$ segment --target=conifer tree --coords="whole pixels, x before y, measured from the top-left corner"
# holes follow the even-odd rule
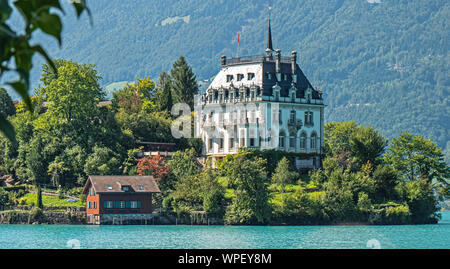
[[[160,77],[158,83],[158,106],[160,111],[170,111],[173,105],[173,100],[171,82],[169,74],[167,74],[164,70],[160,75]]]
[[[194,102],[194,95],[198,93],[198,87],[195,74],[193,72],[191,67],[187,63],[184,57],[180,56],[178,60],[173,63],[173,67],[170,74],[172,83],[173,96],[172,96],[174,103],[185,103],[189,105],[193,110]]]
[[[42,195],[41,187],[42,186],[38,185],[37,190],[37,197],[36,206],[41,209],[43,208]]]
[[[14,115],[16,112],[16,110],[10,95],[8,93],[4,88],[0,88],[0,115],[6,118],[6,117]]]

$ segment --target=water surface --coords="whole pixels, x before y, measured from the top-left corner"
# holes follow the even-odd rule
[[[127,225],[119,226],[65,225],[0,225],[0,249],[62,249],[69,248],[96,249],[113,249],[118,248],[135,249],[139,248],[174,249],[207,249],[212,248],[225,249],[229,248],[244,249],[339,249],[365,249],[370,248],[409,249],[450,248],[450,212],[445,212],[439,224],[431,225],[396,225],[374,226],[205,226],[175,225],[151,226]]]

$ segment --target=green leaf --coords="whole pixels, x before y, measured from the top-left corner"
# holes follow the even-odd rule
[[[0,132],[4,134],[6,138],[10,140],[12,143],[16,143],[15,131],[14,128],[10,122],[1,114],[0,115]]]
[[[76,11],[78,19],[83,12],[84,11],[86,11],[90,19],[91,26],[92,24],[92,15],[89,9],[86,4],[86,2],[85,0],[81,0],[78,2],[74,2],[73,5]]]
[[[5,1],[1,0],[0,3],[0,23],[2,23],[6,21],[10,16],[12,11],[12,9],[9,5],[8,1]]]
[[[53,70],[56,75],[57,75],[57,69],[53,61],[46,52],[40,45],[34,45],[36,46],[32,46],[31,49],[40,54],[45,58],[47,62]]]
[[[41,12],[38,17],[37,20],[37,24],[40,29],[46,33],[53,36],[57,39],[60,46],[61,46],[61,37],[62,25],[59,16],[54,14],[50,14],[46,12]]]
[[[19,1],[14,2],[14,6],[17,8],[24,18],[26,22],[26,25],[29,25],[32,20],[32,13],[33,7],[30,3],[30,1],[21,0],[17,0]]]
[[[8,84],[20,95],[27,106],[30,110],[31,112],[33,111],[33,107],[32,105],[30,96],[28,95],[27,84],[27,83],[21,80],[18,81],[6,83]]]

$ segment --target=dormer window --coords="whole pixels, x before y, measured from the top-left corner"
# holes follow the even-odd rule
[[[227,77],[227,82],[231,82],[233,79],[233,75],[227,75],[226,79]]]
[[[106,186],[107,190],[112,190],[112,186],[110,185],[108,185]]]
[[[255,74],[253,73],[248,73],[247,76],[248,76],[248,80],[252,80],[255,76]]]
[[[244,79],[244,75],[242,74],[237,74],[237,81],[240,81]]]
[[[143,190],[143,186],[141,185],[139,185],[137,186],[138,190]]]
[[[122,186],[122,190],[125,191],[129,191],[129,186]]]

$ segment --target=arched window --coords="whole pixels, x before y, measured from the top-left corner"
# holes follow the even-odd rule
[[[291,135],[290,133],[289,142],[289,146],[291,149],[295,149],[296,147],[296,135],[297,134],[293,133]]]
[[[314,131],[311,135],[310,139],[311,139],[310,143],[311,147],[311,149],[316,149],[317,147],[317,136],[315,132]]]
[[[302,132],[300,136],[300,148],[302,149],[306,149],[306,143],[307,137],[305,132]]]

